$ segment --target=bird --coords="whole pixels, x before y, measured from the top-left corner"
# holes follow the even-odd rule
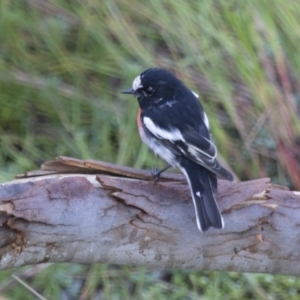
[[[211,227],[219,229],[224,228],[224,222],[216,201],[217,185],[217,176],[230,181],[234,179],[232,174],[220,165],[217,159],[217,149],[212,140],[210,132],[209,121],[198,98],[197,94],[184,85],[185,84],[169,71],[162,68],[151,68],[144,71],[134,79],[132,87],[121,92],[125,94],[133,94],[137,99],[139,106],[137,118],[138,131],[143,142],[159,156],[168,163],[168,166],[161,171],[156,173],[156,178],[166,169],[171,166],[179,168],[186,178],[190,189],[195,209],[196,219],[198,228],[201,232],[205,232]]]

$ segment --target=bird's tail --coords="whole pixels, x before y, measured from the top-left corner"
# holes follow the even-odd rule
[[[181,171],[183,172],[187,179],[190,187],[193,200],[195,208],[197,223],[199,230],[203,232],[207,231],[210,227],[219,228],[219,229],[224,228],[224,223],[223,219],[216,202],[215,195],[217,192],[217,175],[188,159],[183,158],[181,162],[180,167]]]

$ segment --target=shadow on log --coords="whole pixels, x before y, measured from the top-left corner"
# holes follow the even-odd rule
[[[158,268],[169,268],[234,271],[245,272],[260,272],[299,275],[300,269],[300,193],[289,191],[283,187],[272,185],[268,178],[236,183],[219,180],[218,202],[225,221],[225,230],[210,229],[207,233],[200,233],[196,225],[194,209],[187,183],[182,175],[168,173],[163,175],[158,182],[153,182],[150,172],[115,165],[97,161],[83,161],[65,157],[58,157],[56,161],[45,163],[40,170],[20,175],[16,180],[0,185],[0,270],[22,265],[49,262],[66,262],[87,263],[105,262],[117,264],[140,265]]]

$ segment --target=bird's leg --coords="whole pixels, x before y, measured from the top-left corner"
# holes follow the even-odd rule
[[[162,173],[171,167],[171,165],[167,165],[166,167],[160,170],[156,169],[158,168],[153,168],[151,169],[151,173],[154,177],[154,182],[156,182]]]

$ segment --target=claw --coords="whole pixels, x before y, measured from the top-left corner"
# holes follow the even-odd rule
[[[159,169],[155,167],[154,167],[152,168],[151,169],[151,175],[154,177],[154,181],[155,183],[158,179],[160,175],[161,174]]]
[[[171,165],[167,165],[166,167],[161,170],[159,170],[159,169],[155,167],[151,168],[151,174],[154,178],[154,182],[156,182],[159,178],[161,174],[169,168],[171,167]]]

